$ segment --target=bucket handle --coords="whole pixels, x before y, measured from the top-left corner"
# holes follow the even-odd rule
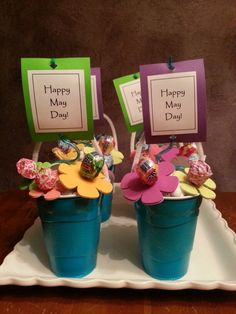
[[[115,145],[115,149],[118,150],[118,146],[117,133],[113,122],[109,116],[104,113],[103,116],[109,125],[111,129],[112,135],[114,139]],[[37,142],[34,146],[33,152],[32,155],[32,160],[35,162],[37,162],[39,157],[39,153],[43,142]],[[98,144],[95,138],[92,141],[94,147],[96,151],[100,154],[102,154],[102,153]],[[106,163],[103,168],[104,174],[109,181],[109,175],[107,165],[106,167]]]
[[[118,146],[117,133],[113,122],[110,118],[109,116],[104,113],[103,115],[105,120],[107,121],[111,129],[113,138],[114,138],[115,144],[115,149],[118,150]],[[43,142],[37,142],[34,146],[34,147],[32,155],[32,160],[36,162],[38,161],[39,153]]]

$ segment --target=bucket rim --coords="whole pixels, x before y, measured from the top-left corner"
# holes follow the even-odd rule
[[[191,199],[201,197],[200,193],[199,195],[193,195],[195,196],[189,195],[179,197],[175,196],[177,197],[169,196],[164,196],[164,200],[174,200],[172,201],[176,200],[180,200]]]
[[[97,198],[86,198],[82,197],[75,193],[71,193],[69,194],[65,194],[59,195],[61,196],[53,200],[44,200],[49,202],[53,201],[67,199],[77,199],[75,198],[83,199],[87,199],[91,200],[100,199],[101,197],[101,192]],[[38,199],[42,198],[42,196],[38,198]]]

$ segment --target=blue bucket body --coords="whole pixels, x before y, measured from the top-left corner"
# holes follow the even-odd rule
[[[37,199],[37,203],[40,217],[42,222],[45,244],[48,254],[52,270],[57,276],[64,277],[83,277],[92,271],[96,267],[97,251],[100,233],[100,222],[99,199],[86,199],[77,197],[75,198],[58,199],[53,201],[46,201],[42,198]]]
[[[101,213],[101,222],[103,222],[107,221],[110,217],[111,216],[112,206],[113,192],[112,192],[108,194],[102,194],[101,199],[100,207]]]
[[[151,276],[158,279],[169,280],[175,280],[185,275],[187,271],[191,252],[193,245],[199,209],[201,202],[201,197],[196,197],[177,200],[165,200],[159,204],[150,206],[144,205],[139,201],[135,203],[137,218],[140,245],[141,249],[141,254],[143,266],[146,272]]]

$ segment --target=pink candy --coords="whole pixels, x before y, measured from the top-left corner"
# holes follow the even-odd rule
[[[34,179],[36,175],[37,171],[37,168],[36,163],[32,160],[24,158],[23,158],[19,160],[16,165],[18,173],[25,178],[30,179]]]
[[[45,191],[49,190],[55,187],[55,185],[58,179],[58,175],[57,170],[53,170],[50,168],[45,168],[43,169],[42,169],[36,174],[35,181],[37,185],[40,190]]]
[[[212,172],[210,166],[206,163],[204,161],[198,160],[190,163],[190,167],[189,171],[187,175],[188,181],[195,185],[195,186],[200,187],[208,178],[212,176]]]

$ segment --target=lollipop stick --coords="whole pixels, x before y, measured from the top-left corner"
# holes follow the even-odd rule
[[[138,162],[140,158],[142,151],[143,144],[145,143],[145,137],[143,132],[142,134],[139,141],[137,145],[136,151],[133,162],[131,170],[134,171],[134,168],[135,166]]]
[[[116,130],[114,124],[110,118],[109,117],[109,116],[104,113],[103,115],[105,120],[107,121],[111,129],[113,138],[114,138],[115,144],[115,149],[118,150],[118,142]]]
[[[206,159],[206,155],[204,153],[203,147],[201,142],[196,142],[196,144],[199,156],[201,161],[205,161]]]
[[[35,162],[39,161],[38,160],[40,150],[42,143],[43,142],[37,142],[34,147],[34,148],[32,156],[32,160]]]

